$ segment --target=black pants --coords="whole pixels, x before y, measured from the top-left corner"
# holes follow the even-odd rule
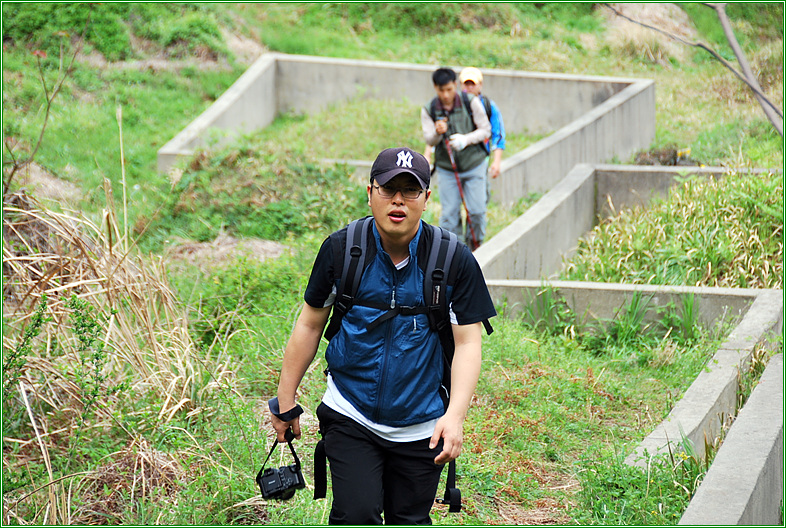
[[[333,502],[329,520],[329,524],[353,524],[358,525],[383,524],[383,511],[385,524],[400,525],[431,524],[429,513],[434,502],[441,472],[444,466],[435,464],[433,460],[442,449],[442,440],[435,449],[429,449],[429,439],[412,442],[392,442],[381,438],[353,420],[338,413],[321,403],[317,411],[332,478]]]

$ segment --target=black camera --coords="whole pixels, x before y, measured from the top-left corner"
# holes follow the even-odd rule
[[[278,442],[275,438],[271,450],[256,477],[256,481],[259,486],[263,498],[274,500],[287,500],[293,497],[297,489],[305,488],[305,482],[301,470],[300,461],[293,447],[292,442],[294,435],[289,429],[285,435],[289,447],[295,461],[295,464],[279,467],[278,469],[270,468],[265,469],[264,467],[277,446]]]
[[[258,474],[256,479],[261,491],[262,496],[266,499],[270,499],[287,500],[293,497],[297,489],[301,489],[305,487],[305,483],[300,468],[296,463],[288,466],[283,466],[277,469],[269,468]]]

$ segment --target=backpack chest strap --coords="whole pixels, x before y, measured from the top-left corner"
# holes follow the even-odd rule
[[[383,309],[387,309],[389,310],[367,325],[367,330],[371,331],[386,321],[391,319],[399,315],[408,316],[428,313],[428,307],[424,306],[411,307],[405,306],[397,306],[394,308],[389,308],[389,305],[383,305]],[[356,301],[356,304],[360,304],[366,306],[369,304],[364,304]],[[371,306],[375,308],[379,306]]]

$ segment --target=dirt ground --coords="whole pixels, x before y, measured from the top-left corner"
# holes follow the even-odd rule
[[[614,3],[609,5],[621,15],[617,15],[609,8],[601,7],[607,22],[609,43],[616,47],[625,47],[628,43],[637,49],[648,50],[654,59],[673,57],[683,61],[690,47],[675,40],[672,36],[687,42],[696,42],[697,32],[688,16],[678,5],[671,3]],[[658,31],[641,26],[642,24],[662,30]]]

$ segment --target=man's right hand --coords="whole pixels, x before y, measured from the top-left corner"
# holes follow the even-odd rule
[[[274,415],[271,415],[271,421],[279,443],[286,443],[285,432],[291,428],[296,439],[301,438],[301,431],[299,421],[299,416],[290,421],[284,422]]]
[[[441,135],[446,133],[448,129],[448,125],[447,118],[444,118],[437,121],[436,121],[435,125],[436,133]]]
[[[489,173],[490,173],[491,178],[496,178],[498,177],[500,173],[501,163],[500,161],[494,161],[490,167]]]

